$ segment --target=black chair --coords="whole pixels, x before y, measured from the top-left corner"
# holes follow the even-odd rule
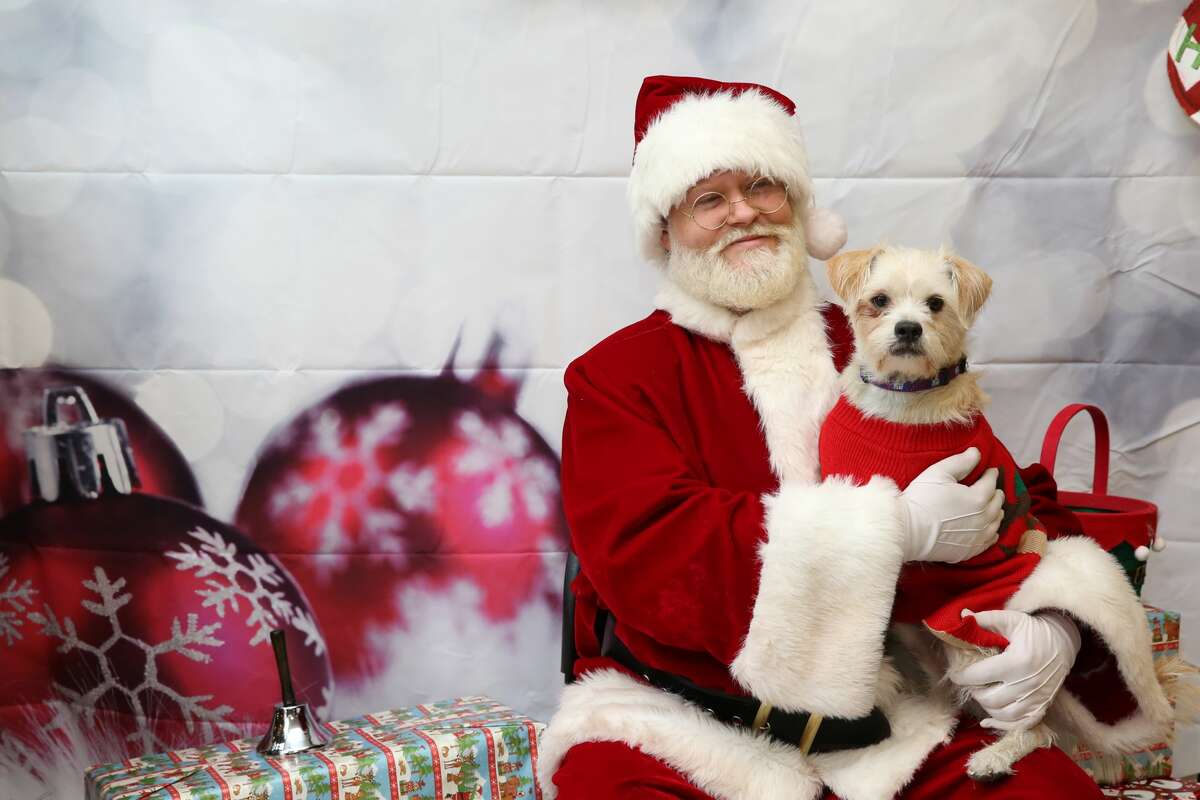
[[[563,591],[562,631],[561,658],[560,665],[564,678],[564,683],[569,684],[574,681],[574,665],[577,659],[574,631],[575,603],[575,597],[571,588],[571,584],[580,571],[579,561],[572,548],[568,545],[564,572]]]

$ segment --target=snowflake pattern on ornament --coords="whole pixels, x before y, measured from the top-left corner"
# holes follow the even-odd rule
[[[489,424],[476,412],[468,411],[461,414],[456,423],[457,433],[468,442],[468,447],[455,464],[457,474],[470,476],[489,473],[493,478],[478,499],[480,517],[486,526],[493,527],[510,522],[514,511],[514,500],[520,500],[529,519],[543,522],[549,514],[558,489],[557,473],[554,465],[547,458],[531,455],[532,446],[529,436],[521,426],[510,420],[502,420],[497,424]]]
[[[321,689],[322,699],[321,704],[316,706],[313,711],[317,719],[327,721],[332,719],[333,694],[330,687],[324,686]]]
[[[396,469],[388,479],[388,488],[399,505],[409,514],[420,513],[432,513],[435,509],[436,500],[435,487],[435,470],[431,467],[418,469],[408,464],[403,464]]]
[[[211,695],[184,696],[159,681],[156,658],[167,653],[176,653],[198,663],[210,663],[211,656],[197,647],[221,647],[224,642],[213,635],[220,628],[221,622],[199,627],[197,614],[187,614],[186,627],[181,625],[178,617],[172,618],[171,639],[152,645],[122,631],[117,612],[133,598],[131,594],[121,592],[126,583],[124,577],[111,582],[101,566],[94,569],[94,580],[84,580],[82,585],[99,597],[101,602],[84,599],[81,603],[84,609],[108,621],[111,633],[103,643],[97,645],[80,640],[72,617],[58,618],[47,603],[43,612],[30,612],[27,618],[42,627],[43,635],[62,641],[57,650],[61,653],[78,651],[90,654],[100,669],[100,680],[87,692],[78,692],[57,682],[55,686],[87,725],[94,725],[95,701],[109,692],[120,692],[134,713],[140,728],[126,738],[137,742],[146,752],[167,749],[175,745],[155,736],[142,700],[143,694],[152,693],[167,697],[177,704],[188,728],[198,724],[205,735],[211,737],[218,732],[238,733],[239,727],[225,718],[232,709],[226,704],[209,709],[205,704],[212,699]],[[141,650],[145,657],[142,682],[136,687],[125,687],[118,679],[108,653],[122,641]]]
[[[407,523],[405,514],[428,513],[435,508],[435,475],[433,469],[403,464],[389,472],[377,464],[376,452],[379,447],[399,443],[410,424],[410,417],[402,404],[395,402],[377,407],[369,417],[349,428],[336,410],[326,409],[306,418],[308,428],[300,458],[321,466],[317,469],[295,468],[268,501],[270,517],[278,520],[319,510],[321,517],[319,551],[331,557],[320,559],[318,568],[327,572],[344,565],[347,553],[362,548],[378,553],[395,553],[405,551],[402,535]],[[371,500],[380,493],[393,498],[401,513]],[[354,529],[349,520],[358,520]]]
[[[36,590],[32,588],[31,580],[27,579],[19,585],[15,578],[10,578],[7,585],[0,589],[0,635],[9,647],[22,638],[19,628],[25,623],[22,618],[28,606],[32,604]],[[9,570],[8,559],[4,554],[0,554],[0,580]]]
[[[313,647],[318,656],[324,654],[326,645],[312,616],[293,605],[282,592],[273,588],[280,585],[283,579],[276,567],[263,553],[249,553],[243,563],[234,543],[226,541],[221,534],[198,527],[188,533],[200,543],[197,549],[185,541],[179,551],[168,551],[164,555],[177,561],[176,569],[182,571],[196,570],[196,577],[205,578],[206,589],[198,589],[196,593],[203,598],[202,607],[213,607],[219,617],[224,617],[227,609],[240,613],[239,599],[251,608],[245,624],[256,630],[248,643],[252,646],[268,640],[272,629],[279,627],[280,621],[288,622],[304,633],[306,646]]]

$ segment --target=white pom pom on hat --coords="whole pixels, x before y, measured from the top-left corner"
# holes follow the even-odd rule
[[[839,214],[827,208],[808,207],[804,215],[802,223],[805,233],[808,252],[814,257],[823,261],[833,257],[846,243],[848,236],[847,228],[844,218]]]
[[[834,211],[815,207],[804,142],[794,117],[795,105],[788,97],[766,86],[748,83],[728,83],[693,77],[653,76],[644,79],[635,110],[635,151],[628,192],[639,249],[648,260],[662,265],[668,259],[660,235],[663,219],[695,183],[720,170],[738,170],[769,175],[787,183],[794,204],[805,210],[801,218],[810,255],[823,261],[833,256],[847,241],[846,221]]]

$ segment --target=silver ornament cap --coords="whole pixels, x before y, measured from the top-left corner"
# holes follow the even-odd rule
[[[86,392],[80,385],[46,388],[43,394],[43,424],[24,431],[24,443],[30,470],[33,499],[51,502],[72,498],[96,499],[108,489],[127,495],[141,485],[124,421],[120,419],[99,419]],[[66,421],[63,411],[68,408],[73,409],[77,422]]]

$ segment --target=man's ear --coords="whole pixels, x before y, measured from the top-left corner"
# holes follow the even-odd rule
[[[993,281],[981,268],[954,254],[946,254],[945,259],[950,268],[951,277],[957,288],[959,309],[967,325],[971,324],[989,296]]]
[[[827,275],[834,291],[843,302],[850,303],[857,296],[870,274],[870,269],[875,258],[883,250],[879,246],[868,250],[859,250],[843,251],[826,262]]]
[[[671,244],[668,230],[666,222],[664,220],[660,233],[660,243],[663,249],[669,253],[671,249]]]

